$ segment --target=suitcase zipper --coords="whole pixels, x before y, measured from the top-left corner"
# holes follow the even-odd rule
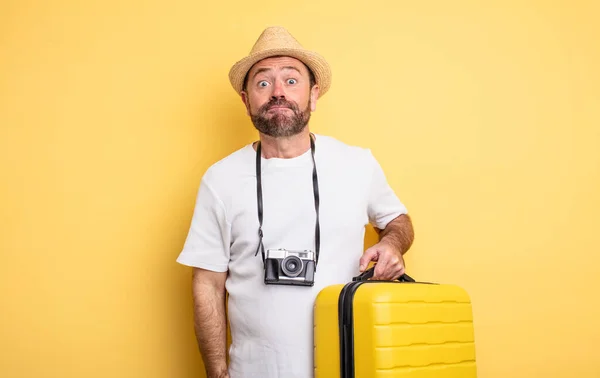
[[[351,282],[345,285],[340,294],[338,305],[339,323],[340,355],[340,378],[354,378],[354,348],[353,315],[353,301],[354,295],[359,286],[367,281],[358,281],[356,282]]]

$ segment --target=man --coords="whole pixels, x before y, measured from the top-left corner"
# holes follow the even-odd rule
[[[177,262],[193,267],[193,292],[196,336],[209,378],[223,377],[304,378],[313,376],[313,305],[317,294],[324,286],[349,282],[372,261],[377,261],[374,279],[393,280],[405,272],[403,256],[413,241],[413,230],[406,209],[388,185],[380,166],[369,150],[346,145],[331,137],[310,133],[308,123],[318,99],[329,90],[331,73],[328,64],[319,54],[305,50],[284,28],[274,27],[265,29],[255,44],[250,54],[232,67],[229,78],[259,133],[260,141],[244,147],[211,166],[202,177],[189,234]],[[365,226],[370,222],[380,231],[380,242],[363,252]],[[225,305],[226,291],[229,295],[228,315],[232,339],[227,365]],[[291,256],[283,265],[278,264],[287,256]]]

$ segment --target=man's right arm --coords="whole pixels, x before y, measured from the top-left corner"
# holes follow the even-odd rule
[[[198,344],[204,363],[207,374],[207,378],[228,378],[226,355],[226,328],[225,305],[225,283],[227,272],[215,272],[198,268],[193,268],[193,282],[194,322],[195,332]]]

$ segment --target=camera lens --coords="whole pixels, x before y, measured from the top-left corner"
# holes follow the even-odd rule
[[[281,267],[283,271],[287,276],[294,277],[298,276],[301,272],[303,268],[303,263],[301,259],[296,256],[288,256],[281,262]]]

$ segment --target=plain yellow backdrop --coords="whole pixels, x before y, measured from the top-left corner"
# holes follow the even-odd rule
[[[4,0],[0,6],[0,376],[7,378],[203,377],[202,366],[193,335],[189,269],[174,263],[188,230],[199,180],[209,165],[258,137],[226,77],[230,66],[247,53],[265,26],[286,26],[305,46],[319,51],[333,65],[333,87],[318,103],[311,122],[312,130],[373,150],[394,189],[409,208],[415,224],[416,242],[407,256],[408,272],[417,279],[459,284],[473,297],[479,377],[600,377],[600,221],[600,8],[595,1],[295,1],[30,1]],[[371,231],[365,245],[375,241]]]

